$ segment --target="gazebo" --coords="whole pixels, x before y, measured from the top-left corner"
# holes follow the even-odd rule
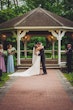
[[[33,10],[28,12],[29,13],[23,14],[23,15],[10,20],[1,24],[0,25],[0,31],[1,33],[6,32],[11,32],[17,36],[17,65],[20,65],[20,42],[21,38],[25,36],[28,32],[33,32],[31,33],[38,32],[42,32],[40,31],[46,32],[50,32],[53,36],[57,38],[58,42],[58,64],[60,67],[61,63],[61,42],[62,38],[65,34],[67,32],[73,32],[73,22],[69,20],[55,14],[50,12],[50,11],[45,10],[39,7]]]

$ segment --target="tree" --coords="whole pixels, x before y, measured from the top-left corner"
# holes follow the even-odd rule
[[[63,0],[64,8],[64,12],[63,16],[71,20],[73,20],[73,0]]]
[[[26,5],[30,8],[36,7],[34,8],[37,8],[41,3],[41,7],[44,8],[45,8],[45,6],[47,3],[51,5],[51,7],[54,3],[58,4],[61,3],[60,0],[24,0],[22,1],[26,1]]]
[[[31,0],[33,1],[29,0],[25,0],[26,2],[27,7],[31,8],[30,9],[30,10],[34,8],[36,8],[40,6],[42,7],[40,8],[43,8],[55,13],[60,14],[58,15],[62,15],[63,11],[62,13],[63,9],[62,1],[60,0]]]
[[[19,0],[0,0],[0,8],[1,10],[9,8],[17,7],[19,2]]]
[[[2,11],[3,8],[3,1],[1,0],[0,3],[0,7]]]
[[[45,4],[49,1],[47,0],[25,0],[27,6],[31,9],[39,7],[41,5],[42,8],[45,8]]]
[[[6,0],[0,0],[0,9],[3,10]]]
[[[14,1],[14,5],[17,6],[18,6],[18,0],[12,0]]]

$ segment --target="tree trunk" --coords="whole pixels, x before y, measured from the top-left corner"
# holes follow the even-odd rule
[[[3,7],[3,1],[1,0],[0,3],[1,7],[0,5],[2,11]]]
[[[15,7],[18,6],[18,0],[13,0]]]
[[[10,0],[7,0],[7,6],[9,9],[10,5]]]

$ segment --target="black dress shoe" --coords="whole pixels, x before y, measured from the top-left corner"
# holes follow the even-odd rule
[[[46,75],[48,73],[43,73],[43,75]]]
[[[48,74],[46,73],[48,72],[44,73],[44,74]]]

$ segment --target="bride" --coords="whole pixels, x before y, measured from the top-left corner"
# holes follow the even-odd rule
[[[40,54],[39,56],[40,52],[38,45],[36,44],[33,49],[33,53],[32,62],[32,66],[28,69],[26,71],[20,72],[16,72],[8,76],[21,76],[25,77],[28,76],[39,75],[40,73]]]

